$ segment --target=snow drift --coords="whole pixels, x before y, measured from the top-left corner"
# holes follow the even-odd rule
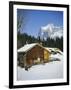
[[[63,78],[63,55],[60,55],[56,54],[58,55],[53,55],[50,57],[57,58],[57,57],[61,60],[59,61],[51,61],[48,63],[37,65],[33,66],[30,68],[29,69],[27,72],[24,68],[18,67],[17,68],[17,80],[36,80],[49,79],[56,79]]]

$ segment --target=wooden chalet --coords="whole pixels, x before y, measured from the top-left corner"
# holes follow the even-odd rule
[[[31,44],[27,44],[22,47],[19,49],[18,50],[18,59],[19,65],[24,67],[29,66],[31,66],[37,64],[44,63],[49,61],[50,51],[42,46],[41,44],[37,43],[33,43]]]

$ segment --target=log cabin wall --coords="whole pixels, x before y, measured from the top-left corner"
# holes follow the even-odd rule
[[[44,58],[44,49],[41,47],[37,45],[36,46],[32,48],[32,49],[27,52],[27,54],[26,59],[28,64],[33,64],[34,60],[37,60],[38,56],[40,59],[41,60],[45,59]]]
[[[49,61],[50,52],[44,49],[44,61],[47,62]]]
[[[27,52],[23,53],[25,52],[21,53],[18,53],[19,61],[20,66],[24,66],[22,67],[29,65],[34,65],[36,61],[38,64],[38,60],[40,64],[41,63],[48,62],[50,54],[48,50],[45,49],[40,46],[37,45],[31,49]],[[40,60],[37,59],[40,58]]]

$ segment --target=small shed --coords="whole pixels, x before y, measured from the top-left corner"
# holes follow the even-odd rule
[[[31,66],[37,64],[44,63],[49,61],[50,51],[43,47],[41,44],[37,43],[33,43],[31,44],[27,44],[22,47],[19,49],[18,50],[18,59],[20,66],[25,66],[23,67],[27,66]]]

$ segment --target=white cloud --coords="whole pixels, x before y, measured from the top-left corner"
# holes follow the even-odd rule
[[[53,24],[49,24],[45,26],[42,26],[41,29],[41,33],[44,33],[41,35],[44,35],[44,38],[50,37],[51,38],[56,39],[56,37],[61,38],[63,35],[63,28],[59,26],[54,26]]]

